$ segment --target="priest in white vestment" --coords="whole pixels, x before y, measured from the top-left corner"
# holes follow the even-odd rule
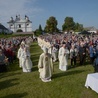
[[[21,43],[19,50],[18,48],[17,57],[19,60],[19,66],[21,69],[22,65],[22,53],[24,49],[25,46],[22,44]]]
[[[39,60],[38,66],[41,80],[44,82],[48,82],[51,81],[51,80],[53,69],[52,57],[50,53],[48,53],[48,49],[44,47],[44,53],[41,54]]]
[[[59,69],[62,71],[66,71],[67,70],[68,60],[69,50],[67,49],[65,44],[63,44],[61,48],[59,50],[59,56],[58,54],[59,62]]]
[[[52,48],[51,52],[52,51],[53,62],[56,62],[57,60],[57,50],[55,46],[53,44]]]
[[[23,52],[22,53],[22,66],[23,72],[31,72],[32,66],[32,62],[30,58],[30,53],[27,47],[25,47]]]

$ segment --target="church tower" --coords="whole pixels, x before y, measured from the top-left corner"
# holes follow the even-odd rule
[[[16,15],[16,18],[14,20],[12,16],[9,21],[10,22],[7,22],[9,26],[9,29],[13,31],[15,33],[19,31],[24,32],[32,32],[32,23],[29,19],[29,17],[25,15],[25,18],[23,19],[19,16],[21,15]]]

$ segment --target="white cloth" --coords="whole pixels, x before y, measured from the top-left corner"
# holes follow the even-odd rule
[[[55,62],[57,59],[57,50],[54,46],[52,49],[52,53],[53,61]]]
[[[18,49],[17,56],[18,60],[19,58],[19,67],[22,67],[22,55],[23,49],[21,47]]]
[[[59,62],[59,69],[63,71],[66,71],[67,69],[68,62],[68,58],[69,50],[64,48],[65,47],[61,47],[59,50],[59,56],[58,54]]]
[[[22,54],[22,66],[23,72],[31,72],[32,66],[32,62],[30,58],[30,52],[29,51],[25,52],[27,51],[23,51]]]
[[[41,80],[44,82],[47,82],[51,81],[51,78],[53,70],[53,66],[52,61],[51,54],[48,53],[47,55],[44,53],[43,52],[40,56],[38,66]]]
[[[88,88],[89,87],[93,90],[98,93],[98,73],[94,73],[92,74],[88,74],[87,77],[85,84],[86,87]]]

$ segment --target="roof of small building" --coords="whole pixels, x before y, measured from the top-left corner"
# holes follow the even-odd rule
[[[0,29],[4,30],[8,30],[6,27],[1,24],[0,25]]]
[[[92,26],[93,27],[86,27],[83,29],[87,30],[92,31],[97,31],[97,29],[96,28]]]

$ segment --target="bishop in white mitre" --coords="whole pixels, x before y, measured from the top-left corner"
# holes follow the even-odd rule
[[[44,82],[48,82],[51,81],[52,74],[53,70],[52,57],[50,53],[48,53],[48,49],[44,47],[44,53],[41,54],[39,60],[38,66],[41,80]]]

